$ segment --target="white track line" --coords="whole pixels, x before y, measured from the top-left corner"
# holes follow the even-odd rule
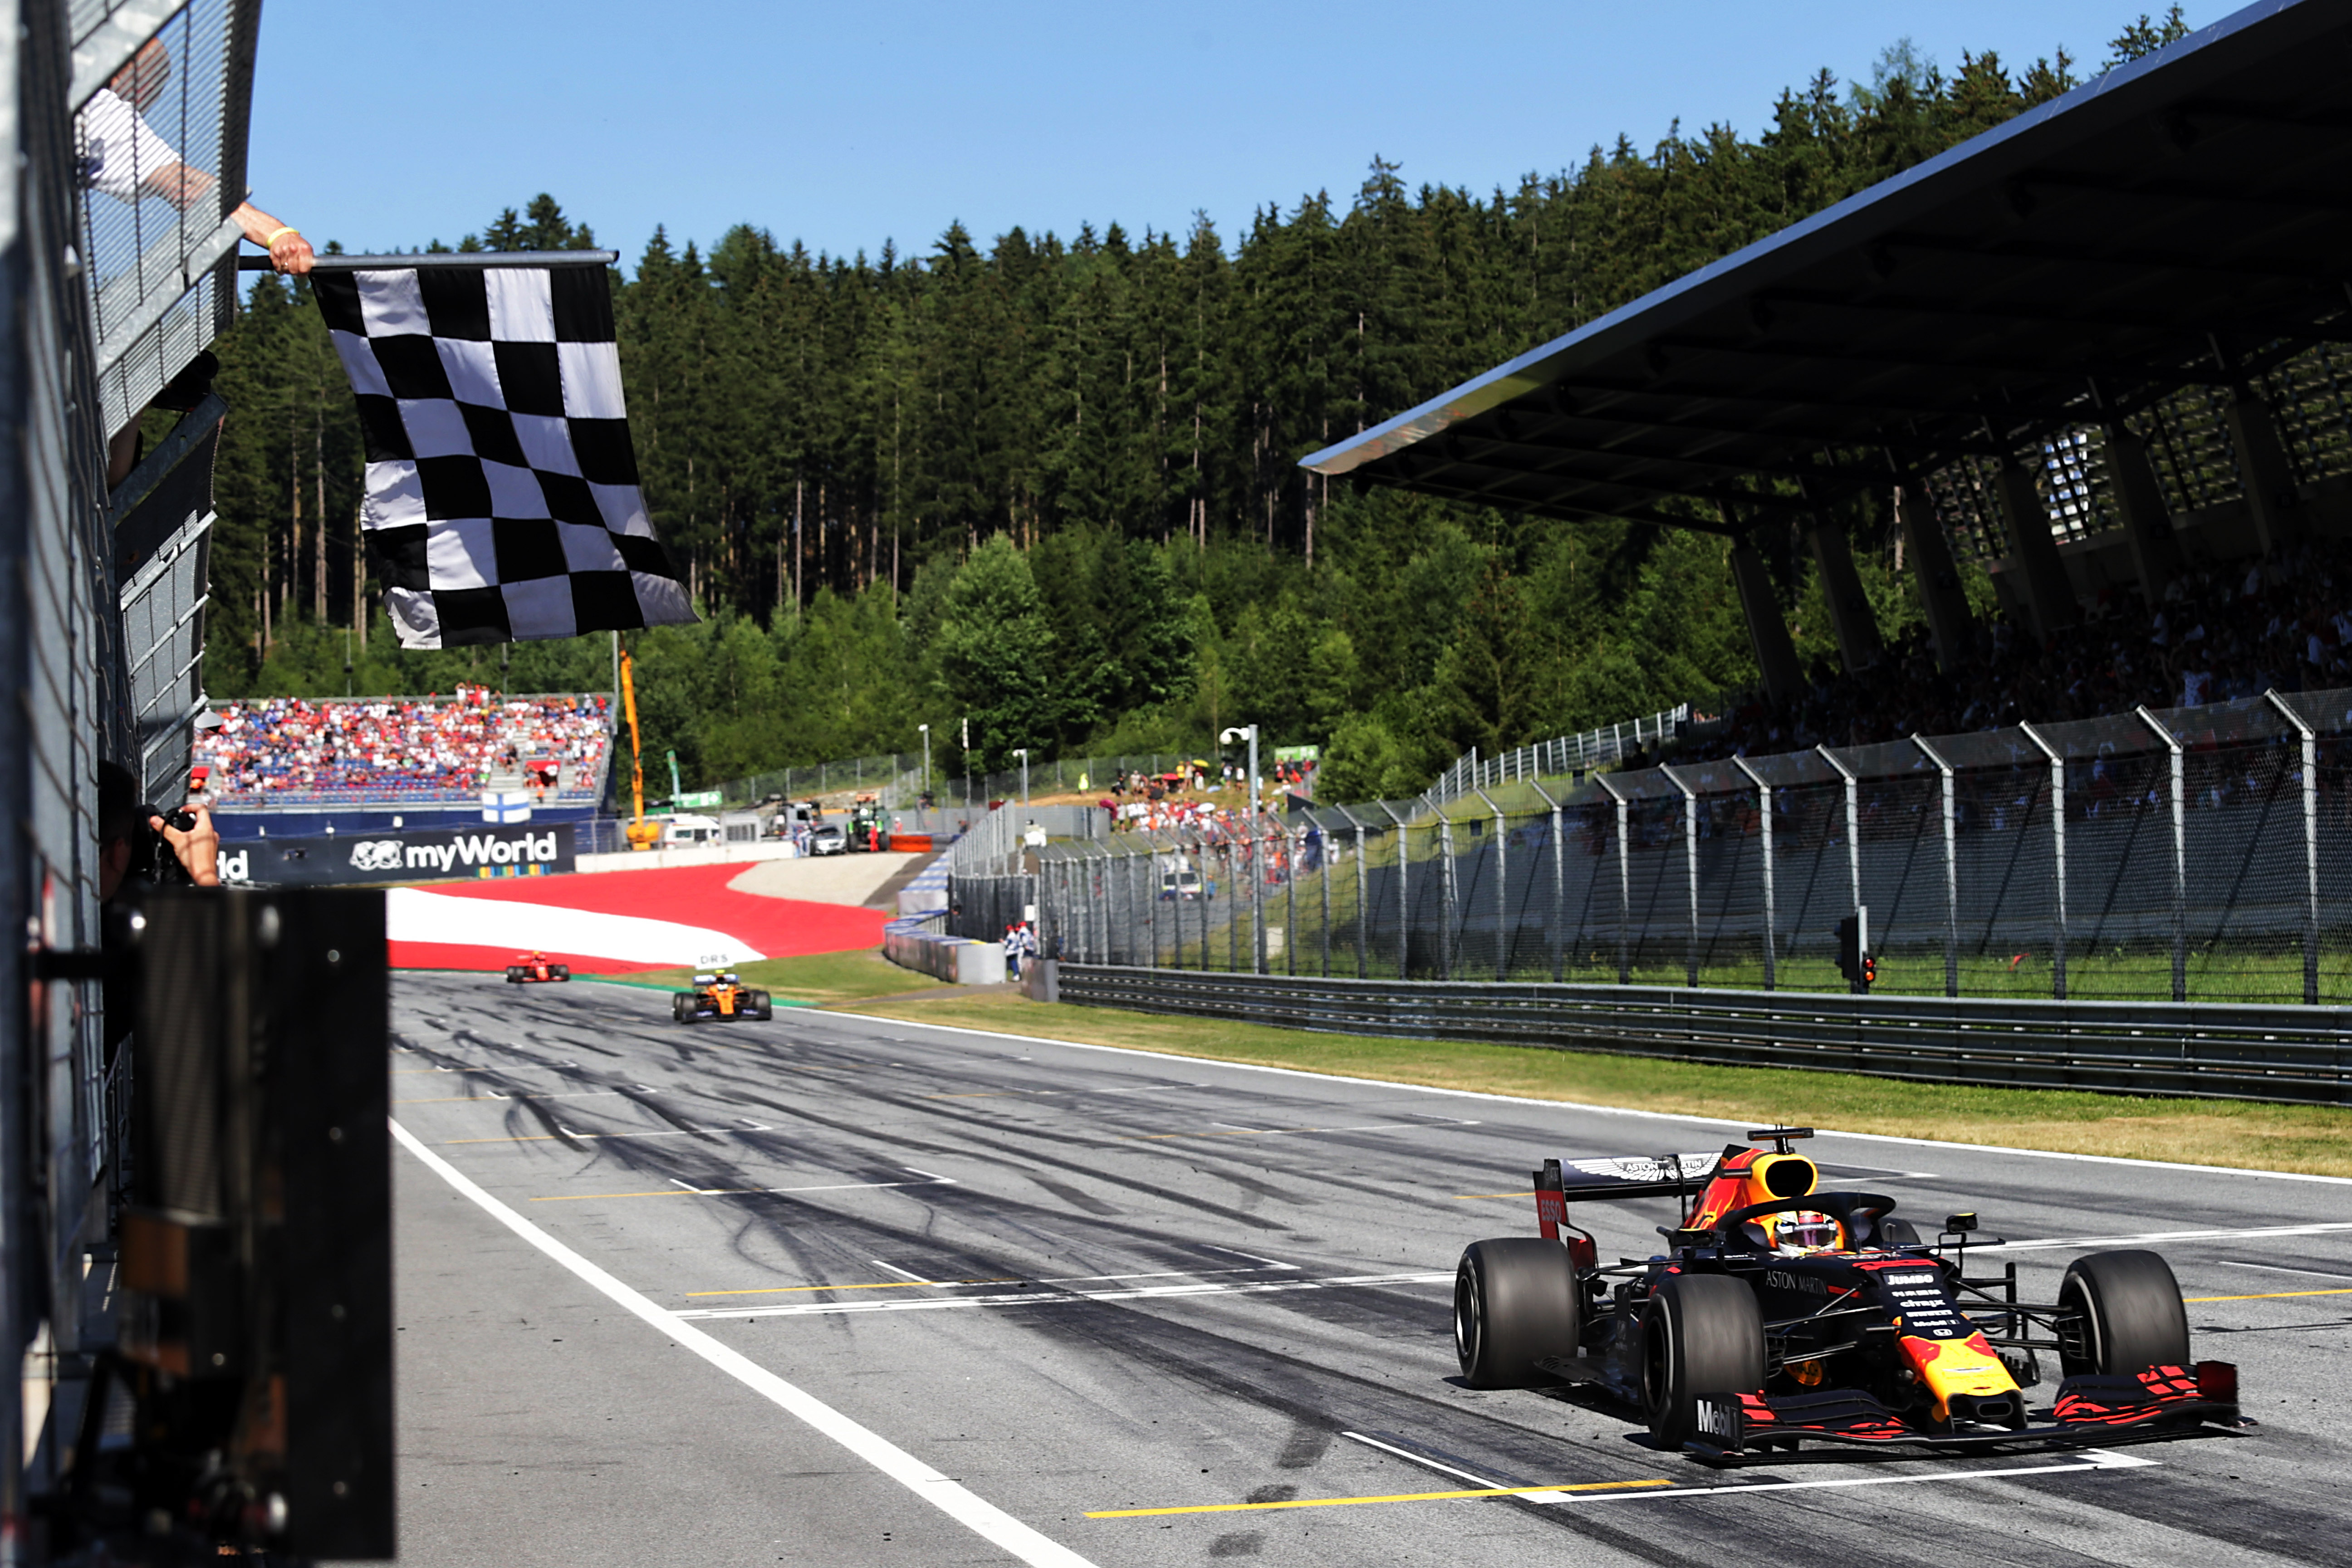
[[[1360,1433],[1346,1431],[1339,1434],[1343,1437],[1405,1459],[1412,1463],[1444,1475],[1468,1480],[1477,1487],[1500,1490],[1507,1483],[1441,1463],[1433,1458],[1387,1444]],[[1517,1500],[1546,1504],[1570,1500],[1570,1494],[1556,1490],[1533,1490],[1515,1493]]]
[[[821,1009],[814,1009],[829,1017],[916,1027],[943,1033],[1116,1054],[1124,1057],[1180,1063],[1196,1069],[1208,1067],[1558,1110],[1710,1127],[1748,1128],[1748,1121],[1444,1088],[1118,1047]],[[2352,1186],[2349,1177],[2109,1156],[1821,1129],[1818,1135],[1895,1145],[2233,1176]]]
[[[2352,1222],[2327,1222],[2294,1226],[2182,1230],[2127,1235],[1995,1242],[1969,1246],[1969,1252],[2031,1250],[2137,1245],[2150,1243],[2315,1235],[2352,1231]]]
[[[1978,1470],[1935,1471],[1924,1474],[1872,1476],[1790,1481],[1764,1481],[1713,1487],[1661,1489],[1648,1492],[1581,1493],[1561,1499],[1570,1504],[1648,1499],[1665,1500],[1706,1496],[1765,1496],[1786,1490],[1838,1489],[1906,1484],[1969,1482],[1994,1479],[2156,1467],[2158,1461],[2106,1450],[2089,1449],[2081,1451],[2085,1463],[2040,1465]]]
[[[954,1480],[667,1310],[552,1237],[472,1181],[393,1120],[391,1132],[415,1156],[497,1221],[604,1296],[857,1457],[1011,1556],[1035,1568],[1096,1568],[1089,1561],[985,1500]]]
[[[1243,1284],[1206,1283],[1086,1292],[1034,1291],[958,1298],[926,1298],[848,1303],[820,1302],[725,1309],[688,1309],[672,1315],[683,1319],[759,1318],[927,1310],[976,1307],[1050,1305],[1088,1301],[1117,1301],[1174,1297],[1252,1294],[1410,1284],[1452,1283],[1456,1276],[1451,1271],[1351,1277]]]

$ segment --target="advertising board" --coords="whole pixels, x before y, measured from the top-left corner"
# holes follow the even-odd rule
[[[530,877],[570,873],[575,868],[573,828],[569,823],[546,826],[482,826],[477,829],[396,831],[293,838],[243,839],[223,843],[219,864],[223,881],[228,885],[304,886]]]

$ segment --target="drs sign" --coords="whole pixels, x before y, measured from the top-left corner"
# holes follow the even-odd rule
[[[478,830],[403,832],[243,841],[223,846],[220,859],[221,877],[226,883],[276,886],[525,877],[568,873],[574,869],[573,827],[566,824],[547,826],[486,826]]]

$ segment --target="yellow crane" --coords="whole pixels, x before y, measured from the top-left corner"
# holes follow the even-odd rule
[[[631,735],[633,764],[632,778],[634,817],[625,826],[625,837],[633,850],[650,850],[662,834],[662,824],[647,820],[645,813],[642,770],[641,742],[634,693],[633,660],[625,649],[619,655],[619,676],[625,711]]]

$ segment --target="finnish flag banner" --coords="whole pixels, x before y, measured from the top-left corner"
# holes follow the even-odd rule
[[[310,279],[357,401],[367,460],[362,523],[385,588],[386,608],[404,648],[430,648],[550,638],[697,620],[677,569],[655,534],[644,504],[626,418],[609,284],[603,264],[383,266],[317,270]]]

